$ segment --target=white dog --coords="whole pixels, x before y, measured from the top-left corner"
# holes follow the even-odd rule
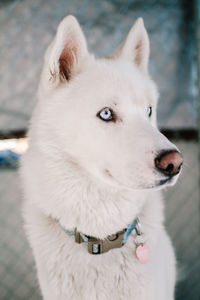
[[[60,23],[55,38],[47,50],[38,93],[38,101],[31,122],[29,133],[29,148],[21,162],[21,174],[25,196],[24,215],[27,235],[35,256],[40,286],[44,300],[65,300],[69,299],[98,300],[174,300],[174,288],[176,275],[174,251],[163,224],[163,204],[159,189],[175,183],[182,164],[182,157],[175,146],[166,139],[158,130],[156,124],[156,104],[158,95],[155,85],[148,75],[149,41],[142,19],[136,21],[123,44],[109,58],[97,59],[88,52],[85,38],[79,24],[73,16],[68,16]]]

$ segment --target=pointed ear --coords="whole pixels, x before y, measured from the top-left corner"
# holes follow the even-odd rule
[[[118,51],[117,56],[122,56],[131,61],[140,68],[143,72],[148,73],[148,65],[150,48],[149,45],[149,40],[148,35],[144,26],[143,20],[144,19],[140,18],[136,20],[127,37],[123,44]]]
[[[69,81],[76,73],[80,72],[82,64],[88,53],[86,41],[83,33],[78,22],[75,17],[71,16],[66,16],[59,25],[57,31],[56,35],[52,43],[47,50],[45,57],[46,67],[46,72],[48,72],[48,79],[50,83],[54,85],[64,81]]]

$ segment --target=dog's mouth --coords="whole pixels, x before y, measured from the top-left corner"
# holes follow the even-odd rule
[[[110,182],[116,183],[120,186],[124,188],[133,190],[138,189],[159,189],[157,190],[164,188],[165,186],[174,185],[176,182],[179,176],[179,174],[178,174],[174,176],[168,176],[161,179],[157,179],[154,183],[155,184],[142,184],[136,188],[136,187],[134,188],[130,186],[125,185],[115,178],[113,176],[107,168],[105,171],[104,169],[104,173],[108,179],[109,178],[112,181]]]
[[[152,189],[156,188],[157,189],[161,188],[166,184],[171,182],[172,178],[168,177],[163,179],[157,180],[156,181],[154,184],[144,184],[140,185],[136,188],[134,188],[130,186],[125,185],[115,178],[113,176],[108,169],[104,170],[104,173],[109,180],[113,183],[118,183],[116,184],[124,188],[132,190],[139,189]]]
[[[156,187],[161,187],[165,185],[174,185],[178,177],[178,173],[176,176],[170,177],[170,176],[166,178],[156,181]]]
[[[166,179],[159,180],[159,182],[155,184],[158,186],[161,186],[165,184],[165,183],[169,183],[171,180],[171,178],[168,178]]]

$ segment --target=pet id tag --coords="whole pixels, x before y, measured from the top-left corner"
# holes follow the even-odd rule
[[[139,261],[143,264],[146,264],[148,260],[150,255],[150,251],[149,247],[145,244],[145,236],[142,230],[141,224],[138,217],[137,222],[137,224],[135,228],[137,236],[135,237],[136,251],[136,256]]]
[[[146,264],[149,258],[150,254],[150,250],[148,246],[144,244],[141,244],[137,246],[136,249],[136,256],[141,263]]]

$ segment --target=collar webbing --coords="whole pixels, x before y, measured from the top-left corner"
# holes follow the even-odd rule
[[[86,235],[80,232],[79,233],[75,227],[75,229],[70,231],[66,230],[63,226],[61,226],[62,230],[68,234],[70,236],[74,238],[76,243],[83,244],[87,247],[89,253],[92,254],[101,254],[107,252],[112,249],[122,247],[126,242],[129,236],[132,232],[134,230],[138,231],[139,221],[138,217],[132,223],[128,225],[128,227],[114,234],[107,236],[107,238],[102,240],[103,239],[98,239],[94,237]]]

